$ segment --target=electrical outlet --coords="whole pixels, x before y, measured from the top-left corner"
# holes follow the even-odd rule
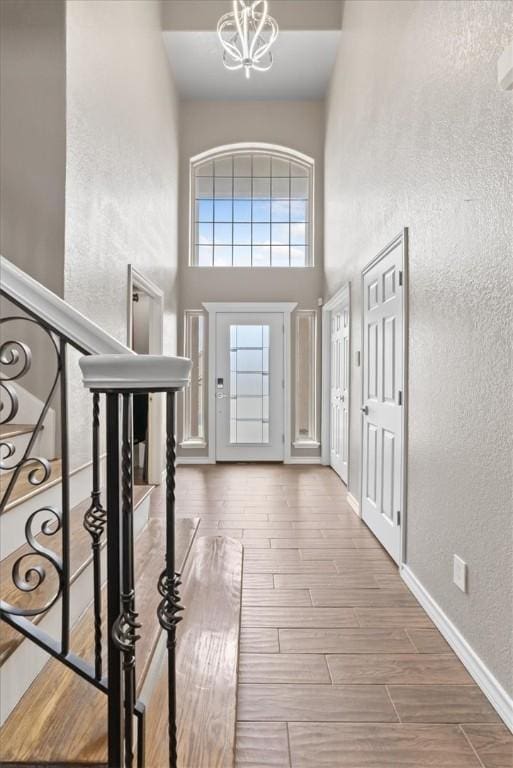
[[[462,592],[467,593],[467,564],[458,556],[454,554],[453,567],[453,582]]]

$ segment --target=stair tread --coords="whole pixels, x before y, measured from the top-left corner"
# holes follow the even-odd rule
[[[106,761],[107,715],[107,696],[56,660],[52,658],[22,698],[0,730],[0,761],[16,762],[98,764]],[[156,609],[160,598],[156,586],[165,561],[163,555],[165,523],[159,519],[151,519],[138,537],[136,544],[136,607],[142,627],[140,631],[141,638],[136,645],[136,665],[139,691],[160,634],[160,628],[156,619]],[[93,612],[90,605],[72,632],[71,645],[73,652],[92,663],[94,656]],[[176,551],[178,564],[185,563],[199,520],[181,519],[176,523]],[[102,590],[103,614],[105,618],[106,588]],[[104,642],[104,658],[107,656]]]
[[[28,474],[36,467],[35,463],[28,464],[22,468],[9,498],[8,503],[2,511],[6,511],[46,489],[60,482],[62,475],[60,459],[53,459],[49,461],[51,469],[49,478],[43,483],[36,486],[30,483],[28,479]],[[5,471],[0,474],[0,501],[2,500],[13,472],[11,471]]]
[[[7,439],[16,437],[20,435],[33,433],[36,425],[32,424],[17,424],[11,423],[9,424],[4,424],[0,425],[0,439]]]
[[[34,592],[22,592],[14,586],[11,575],[13,565],[21,555],[33,551],[26,543],[0,562],[0,582],[3,586],[1,598],[10,604],[25,608],[31,608],[43,605],[55,594],[57,587],[57,574],[51,566],[47,567],[47,577]],[[70,510],[70,581],[74,581],[92,559],[91,538],[83,525],[84,515],[91,502],[88,498]],[[22,635],[4,622],[0,622],[0,667],[24,639]],[[58,533],[54,540],[40,532],[36,537],[37,542],[51,549],[57,554],[61,555],[62,536]],[[153,486],[134,486],[134,508],[138,507],[153,490]],[[25,560],[26,566],[40,564],[43,560],[35,555]],[[40,614],[32,619],[37,625],[45,614]],[[50,515],[46,517],[41,513],[38,520],[52,519]]]
[[[218,537],[200,537],[195,542],[181,600],[185,607],[182,621],[178,626],[176,666],[177,670],[177,710],[178,767],[185,768],[231,768],[234,764],[234,758],[242,567],[242,545],[233,539]],[[168,768],[167,709],[167,677],[164,669],[147,707],[147,765],[156,768]]]

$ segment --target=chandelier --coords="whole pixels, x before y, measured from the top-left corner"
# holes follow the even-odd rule
[[[269,49],[278,36],[278,25],[275,19],[268,15],[268,0],[254,0],[246,4],[246,0],[233,0],[233,10],[220,18],[217,27],[218,36],[224,49],[223,56],[223,62],[225,67],[230,70],[244,69],[246,78],[250,77],[251,69],[259,71],[268,71],[272,65],[274,59]]]

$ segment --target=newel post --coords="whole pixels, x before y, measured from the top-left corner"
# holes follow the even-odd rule
[[[80,359],[84,386],[93,393],[106,393],[107,490],[107,562],[108,706],[108,768],[132,768],[134,761],[134,740],[133,717],[138,715],[137,748],[137,766],[142,768],[144,761],[144,707],[136,699],[135,647],[140,626],[137,621],[134,566],[132,398],[132,394],[166,393],[166,507],[165,566],[157,583],[161,599],[157,612],[159,624],[167,633],[169,728],[169,765],[175,768],[177,762],[176,693],[176,626],[180,619],[179,613],[183,610],[179,600],[180,575],[175,570],[175,476],[176,454],[175,423],[175,393],[188,385],[191,363],[187,358],[126,354],[113,355],[91,355]]]

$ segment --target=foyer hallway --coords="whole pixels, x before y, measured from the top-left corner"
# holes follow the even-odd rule
[[[231,536],[244,544],[241,645],[238,704],[237,767],[258,768],[382,768],[404,766],[411,768],[505,768],[513,764],[513,739],[464,668],[403,583],[393,562],[347,503],[345,487],[330,468],[244,464],[179,468],[177,479],[177,515],[202,517],[199,534]]]

